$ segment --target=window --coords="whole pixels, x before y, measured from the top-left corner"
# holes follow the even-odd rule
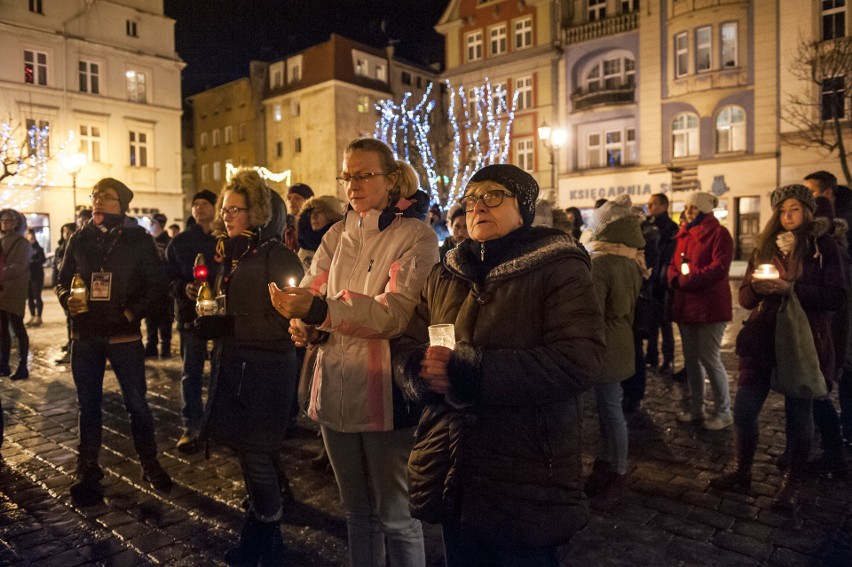
[[[42,0],[29,0],[29,11],[34,13],[43,14],[42,7]]]
[[[370,101],[370,97],[366,95],[359,95],[357,101],[357,109],[359,113],[369,113],[371,108]]]
[[[624,14],[632,12],[638,10],[639,0],[620,0],[619,5],[620,3],[620,13]]]
[[[376,65],[376,79],[380,81],[385,82],[387,81],[386,72],[385,66],[380,64],[381,65]]]
[[[148,167],[148,134],[144,132],[129,131],[130,157],[130,167]]]
[[[401,80],[402,84],[411,86],[412,82],[412,74],[406,71],[402,71],[401,74]]]
[[[471,88],[468,92],[467,105],[469,117],[472,119],[477,115],[479,104],[479,91],[475,88]]]
[[[99,94],[99,64],[94,62],[80,60],[78,65],[79,73],[79,88],[80,92],[95,94]]]
[[[587,136],[586,155],[586,165],[590,168],[596,168],[601,166],[601,133],[592,133]]]
[[[47,54],[43,52],[24,50],[24,59],[25,83],[47,86]]]
[[[221,162],[217,161],[213,163],[213,180],[216,181],[220,181],[221,179]]]
[[[698,116],[692,113],[683,113],[676,116],[672,123],[672,154],[674,158],[698,155],[699,143]]]
[[[624,148],[623,141],[623,133],[619,130],[609,131],[605,132],[606,150],[606,167],[614,167],[621,166],[623,161]]]
[[[823,79],[821,87],[821,116],[822,120],[842,119],[845,118],[845,110],[844,106],[845,100],[845,76]]]
[[[26,154],[31,155],[36,154],[40,148],[46,157],[50,155],[49,141],[50,139],[49,132],[49,120],[40,120],[29,118],[25,120],[26,134]]]
[[[478,31],[467,34],[466,38],[467,52],[467,61],[470,62],[482,59],[483,55],[483,35],[481,31]]]
[[[675,39],[675,77],[680,77],[685,76],[688,72],[688,43],[687,32],[676,34]]]
[[[245,141],[247,137],[247,125],[245,122],[241,123],[240,122],[238,133],[238,139],[241,141]]]
[[[300,101],[298,100],[294,100],[292,101],[291,102],[291,116],[295,117],[300,116]]]
[[[415,78],[415,84],[417,88],[422,88],[422,77],[418,75]]]
[[[696,72],[708,71],[711,67],[712,34],[710,26],[705,26],[696,29],[695,33],[696,49],[696,59],[695,66]]]
[[[137,23],[130,20],[126,20],[126,35],[132,37],[138,37],[137,32]]]
[[[507,28],[505,24],[491,28],[489,31],[490,43],[490,56],[495,56],[504,54],[507,50]]]
[[[279,141],[279,142],[276,143],[276,156],[279,158],[283,157],[283,143]]]
[[[603,90],[611,90],[618,89],[625,86],[631,86],[635,84],[635,62],[633,58],[626,56],[621,57],[611,57],[599,60],[588,71],[585,78],[585,87],[587,92],[597,92]]]
[[[636,163],[637,159],[636,140],[636,132],[634,128],[627,128],[626,131],[626,152],[625,163],[629,163],[631,164]]]
[[[214,129],[212,132],[212,145],[214,148],[219,146],[221,141],[221,133],[219,129]]]
[[[200,135],[200,139],[199,143],[202,150],[207,148],[208,142],[208,136],[207,132],[202,132]]]
[[[527,76],[516,79],[515,88],[517,95],[517,110],[525,110],[533,108],[533,80],[532,76]]]
[[[210,167],[208,164],[204,164],[202,165],[201,166],[201,181],[204,182],[208,182],[209,180],[209,171]]]
[[[716,153],[743,151],[746,149],[745,114],[744,110],[738,106],[726,106],[721,110],[716,119]]]
[[[282,71],[277,69],[277,70],[273,71],[271,77],[271,81],[270,88],[275,89],[281,87],[283,84]]]
[[[89,162],[101,162],[101,129],[99,126],[87,124],[81,124],[79,129],[80,141],[79,152],[86,155]]]
[[[294,152],[299,154],[302,150],[302,146],[301,137],[296,137],[294,143]]]
[[[507,90],[506,83],[504,82],[492,85],[491,89],[492,107],[497,114],[502,113],[504,108],[508,108],[507,101]]]
[[[301,69],[301,62],[294,62],[290,61],[288,65],[289,72],[288,79],[288,83],[294,83],[300,81],[302,76]]]
[[[366,60],[362,59],[357,59],[355,67],[355,74],[358,76],[368,76],[368,64]]]
[[[127,70],[126,75],[127,95],[129,100],[133,102],[146,103],[147,101],[147,81],[146,74],[135,70]]]
[[[828,40],[842,38],[846,35],[845,28],[846,9],[845,4],[845,0],[822,0],[822,40],[826,41]]]
[[[525,139],[517,140],[515,146],[515,162],[518,167],[526,171],[534,171],[534,138],[527,138]]]
[[[281,121],[283,117],[282,112],[282,108],[280,104],[277,104],[273,105],[273,120],[276,122],[281,122]]]
[[[606,0],[588,0],[588,21],[596,21],[604,19],[606,16]]]
[[[231,126],[226,126],[224,129],[224,144],[228,144],[232,143],[233,139],[233,127]]]
[[[737,67],[737,22],[722,23],[720,30],[721,52],[721,57],[720,68]]]
[[[514,48],[515,50],[527,48],[532,46],[532,18],[530,17],[515,21],[514,26]]]

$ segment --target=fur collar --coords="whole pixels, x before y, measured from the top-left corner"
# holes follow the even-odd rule
[[[529,272],[545,264],[566,258],[579,258],[589,267],[590,263],[588,254],[577,242],[574,238],[564,232],[544,227],[532,227],[525,238],[517,245],[516,253],[513,258],[498,265],[489,272],[486,278],[486,284],[507,279]],[[472,280],[475,259],[464,253],[462,247],[456,247],[447,254],[444,265],[449,272],[467,280]]]

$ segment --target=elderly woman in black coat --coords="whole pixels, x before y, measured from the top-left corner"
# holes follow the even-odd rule
[[[461,201],[470,236],[433,268],[410,326],[395,349],[395,363],[408,395],[425,403],[409,465],[411,507],[414,517],[443,524],[447,565],[557,565],[556,549],[584,526],[588,518],[581,475],[581,393],[591,386],[604,350],[604,323],[590,273],[589,257],[568,234],[553,229],[531,226],[539,186],[529,174],[512,165],[489,165],[474,174]],[[426,346],[428,325],[454,323],[456,347]]]
[[[296,372],[295,347],[288,332],[289,320],[278,313],[268,301],[268,281],[283,284],[303,278],[303,271],[298,257],[281,243],[285,214],[283,200],[269,188],[254,170],[240,170],[220,193],[214,229],[221,234],[217,250],[223,262],[216,282],[216,291],[226,297],[226,310],[224,314],[199,317],[195,323],[197,332],[204,338],[216,339],[211,389],[201,436],[235,449],[238,455],[250,503],[248,517],[238,546],[226,553],[225,559],[230,564],[281,564],[283,545],[279,524],[282,513],[278,460],[288,422]]]

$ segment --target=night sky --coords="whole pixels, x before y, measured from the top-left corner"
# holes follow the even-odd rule
[[[176,20],[176,51],[187,64],[183,72],[183,97],[249,75],[249,61],[255,59],[270,62],[327,40],[333,32],[375,47],[384,47],[391,41],[397,42],[396,54],[414,63],[443,62],[443,38],[432,29],[450,0],[164,0],[166,15]]]

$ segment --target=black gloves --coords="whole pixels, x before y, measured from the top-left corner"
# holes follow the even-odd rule
[[[192,327],[196,335],[205,340],[211,340],[233,335],[234,333],[234,315],[210,315],[198,317],[193,323]]]

